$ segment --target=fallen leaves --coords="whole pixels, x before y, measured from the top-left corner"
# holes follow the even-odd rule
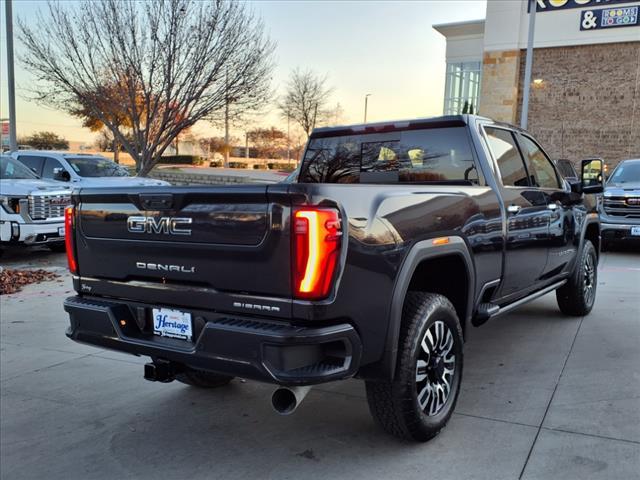
[[[41,269],[31,270],[25,270],[9,269],[0,267],[0,295],[18,293],[25,285],[53,280],[60,276],[56,273]]]

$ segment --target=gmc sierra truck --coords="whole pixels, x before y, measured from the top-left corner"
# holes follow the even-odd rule
[[[437,434],[450,418],[459,392],[463,366],[463,341],[470,328],[555,290],[560,311],[570,316],[588,315],[596,297],[600,233],[598,215],[584,195],[602,191],[602,160],[583,160],[581,178],[570,183],[559,175],[555,165],[529,133],[513,126],[470,115],[415,120],[317,129],[310,136],[297,178],[290,183],[209,187],[88,188],[73,192],[73,204],[66,211],[68,261],[77,295],[66,299],[63,306],[70,316],[69,339],[150,358],[144,369],[145,379],[164,382],[176,380],[199,387],[220,387],[238,376],[278,385],[270,400],[279,413],[292,413],[312,385],[356,377],[365,381],[370,413],[389,434],[424,442]]]

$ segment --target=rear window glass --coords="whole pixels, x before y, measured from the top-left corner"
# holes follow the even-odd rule
[[[464,127],[454,127],[365,134],[311,139],[305,153],[299,179],[301,183],[441,183],[480,184],[479,173],[476,169],[471,151],[468,134]]]

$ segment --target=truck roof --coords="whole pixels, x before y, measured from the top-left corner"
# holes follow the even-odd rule
[[[473,115],[464,114],[460,115],[454,115],[431,117],[412,119],[383,121],[379,122],[316,128],[311,133],[310,138],[318,138],[366,133],[379,133],[403,130],[409,130],[423,128],[430,128],[447,127],[464,126],[470,123],[472,119],[477,118],[490,121],[490,119]]]

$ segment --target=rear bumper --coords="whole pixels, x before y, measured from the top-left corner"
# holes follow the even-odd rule
[[[149,313],[151,305],[75,296],[65,299],[64,307],[70,316],[70,325],[66,333],[72,340],[118,351],[161,359],[198,369],[283,385],[312,385],[354,376],[358,369],[362,348],[359,336],[351,325],[343,324],[320,327],[301,327],[282,322],[226,315],[205,311],[191,310],[195,340],[191,342],[155,336],[152,332]]]

